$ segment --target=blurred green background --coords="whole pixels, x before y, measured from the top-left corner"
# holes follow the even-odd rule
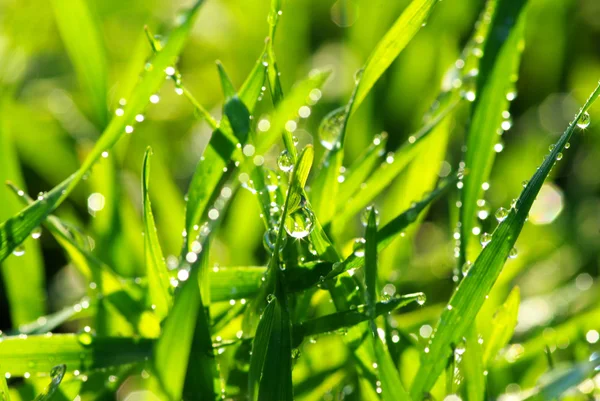
[[[55,186],[78,167],[123,98],[127,98],[151,52],[142,27],[147,24],[155,33],[167,32],[179,12],[191,2],[150,0],[144,1],[88,0],[89,6],[99,24],[107,62],[92,67],[107,69],[107,82],[97,82],[100,91],[107,90],[106,114],[98,113],[89,90],[80,83],[59,32],[51,2],[36,0],[0,0],[0,159],[8,147],[14,147],[22,171],[15,171],[0,161],[0,179],[20,183],[32,196]],[[56,213],[84,231],[95,254],[126,277],[136,277],[144,273],[140,178],[143,153],[149,144],[154,148],[151,195],[165,255],[178,255],[184,219],[184,192],[211,132],[209,126],[196,118],[189,102],[174,92],[172,82],[165,82],[158,104],[149,105],[144,121],[120,143]],[[523,299],[515,338],[524,340],[585,312],[598,310],[598,265],[600,261],[600,124],[600,107],[591,109],[592,126],[574,139],[562,162],[553,171],[552,184],[546,184],[517,244],[519,257],[508,262],[493,295],[501,302],[512,287],[519,284]],[[514,126],[503,135],[503,150],[496,159],[482,215],[481,230],[490,231],[496,225],[492,213],[518,196],[523,181],[531,176],[551,143],[555,141],[600,78],[600,2],[596,0],[531,0],[516,101],[510,107]],[[316,139],[317,125],[326,113],[346,102],[354,85],[353,75],[409,1],[405,0],[285,0],[275,45],[284,92],[314,68],[330,66],[334,73],[309,118],[302,120],[295,134],[302,144],[315,143],[318,157],[323,150]],[[437,6],[429,22],[383,76],[350,123],[344,165],[349,165],[379,132],[388,132],[388,149],[393,151],[421,126],[424,116],[445,80],[445,73],[459,56],[484,3],[479,0],[445,0]],[[261,53],[267,33],[268,0],[207,0],[178,64],[186,86],[215,117],[220,115],[222,96],[215,61],[220,59],[238,88]],[[424,341],[431,333],[425,327],[433,323],[453,290],[452,271],[455,263],[452,254],[457,194],[434,204],[418,232],[398,240],[381,256],[381,270],[396,292],[424,291],[428,297],[427,307],[397,317],[397,325]],[[49,234],[27,241],[23,257],[9,256],[0,275],[0,329],[4,330],[76,302],[86,293],[83,282]],[[264,264],[263,230],[257,202],[248,191],[237,192],[211,250],[212,263],[227,266]],[[416,199],[404,199],[406,176],[402,174],[377,202],[384,223]],[[4,285],[15,276],[24,288],[44,286],[48,299],[31,299],[30,305],[9,306]],[[442,172],[460,161],[466,121],[458,119],[453,126]],[[1,222],[22,208],[12,194],[2,188],[0,199]],[[352,239],[363,234],[358,218],[338,236],[351,248]],[[259,103],[257,116],[268,113],[272,108],[268,96]],[[280,150],[274,149],[265,156],[267,165],[274,167]],[[45,275],[39,277],[31,266],[43,263]],[[568,348],[558,338],[553,347]]]

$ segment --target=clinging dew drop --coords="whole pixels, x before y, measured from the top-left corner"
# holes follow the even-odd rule
[[[591,123],[591,119],[589,114],[588,112],[584,112],[581,116],[577,122],[577,126],[582,129],[583,129],[587,128],[590,124]]]

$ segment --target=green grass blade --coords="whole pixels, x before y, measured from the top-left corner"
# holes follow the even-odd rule
[[[142,170],[142,189],[144,217],[144,242],[145,252],[146,272],[148,279],[148,298],[157,316],[161,320],[166,317],[171,306],[170,279],[160,243],[158,239],[157,231],[151,206],[149,191],[150,173],[150,158],[152,151],[149,147],[145,154]]]
[[[374,207],[370,207],[365,234],[365,251],[364,255],[365,261],[365,278],[367,313],[372,319],[375,317],[376,303],[378,299],[378,294],[377,283],[378,277],[377,256],[378,252],[377,245],[377,213],[378,213]],[[377,332],[374,320],[371,321],[371,327],[373,332],[373,336],[377,338]]]
[[[258,99],[261,95],[267,72],[267,67],[265,64],[266,48],[261,54],[251,72],[242,85],[239,91],[239,97],[252,114],[254,110]]]
[[[439,0],[413,0],[403,12],[390,29],[380,41],[369,57],[365,65],[361,84],[356,97],[356,104],[354,110],[358,108],[373,86],[381,76],[426,22],[434,6]]]
[[[10,401],[10,397],[9,390],[6,379],[4,375],[0,375],[0,401]]]
[[[53,399],[56,392],[58,388],[62,381],[66,371],[66,367],[64,364],[56,366],[50,371],[51,381],[49,385],[44,389],[44,391],[35,398],[34,401],[49,401]]]
[[[506,218],[493,233],[492,239],[483,250],[452,296],[447,308],[443,311],[436,329],[435,336],[428,346],[411,391],[413,398],[420,399],[433,385],[444,368],[446,357],[450,349],[451,344],[456,344],[465,334],[467,329],[473,322],[487,295],[491,289],[501,271],[504,264],[522,229],[530,209],[545,179],[556,162],[559,153],[563,152],[566,144],[576,130],[578,121],[600,94],[600,86],[598,86],[576,116],[574,120],[560,138],[553,149],[532,177],[529,183],[523,191]]]
[[[485,369],[483,359],[483,351],[476,328],[473,326],[468,331],[466,337],[465,348],[469,352],[465,352],[461,355],[460,368],[464,375],[466,382],[465,387],[466,399],[473,401],[483,401],[484,399],[486,386],[484,373]]]
[[[211,302],[219,302],[228,301],[232,299],[245,299],[254,297],[262,283],[262,278],[266,272],[266,268],[261,266],[245,266],[243,267],[220,267],[212,269],[209,273]]]
[[[215,394],[213,375],[216,371],[209,325],[203,304],[201,291],[203,271],[207,269],[208,258],[206,249],[200,256],[200,264],[192,270],[189,277],[175,297],[174,305],[166,320],[160,337],[155,346],[153,361],[154,369],[164,391],[171,401],[184,399],[207,400],[214,400]]]
[[[362,210],[378,196],[383,190],[387,189],[392,182],[406,167],[422,149],[423,139],[436,130],[436,128],[448,115],[457,105],[459,101],[453,101],[447,105],[433,118],[424,125],[418,132],[411,136],[407,142],[396,152],[392,162],[385,161],[375,170],[359,189],[345,204],[338,202],[336,207],[337,211],[335,216],[334,227],[339,223],[340,226],[346,221]]]
[[[518,287],[515,287],[509,295],[505,303],[499,307],[495,314],[491,323],[491,328],[489,337],[484,342],[484,350],[483,361],[485,366],[489,366],[501,349],[508,344],[514,332],[517,322],[520,299],[520,292]]]
[[[80,317],[89,315],[90,302],[87,297],[74,305],[68,306],[52,314],[40,317],[32,322],[21,325],[18,328],[18,333],[27,335],[38,334],[44,334],[50,332],[62,324],[70,320],[75,316]]]
[[[92,105],[92,113],[94,120],[103,129],[108,121],[107,105],[108,75],[107,60],[99,24],[94,15],[88,8],[85,0],[51,0],[59,32],[73,65],[78,79]]]
[[[256,399],[258,392],[258,387],[262,374],[264,364],[267,357],[267,351],[271,337],[270,334],[273,328],[275,317],[276,302],[270,301],[267,305],[260,319],[253,342],[248,378],[248,394],[250,399],[252,400]]]
[[[376,367],[381,384],[381,396],[384,401],[410,401],[411,398],[401,381],[398,371],[388,351],[386,346],[378,336],[373,338],[375,352],[375,356],[377,361],[377,369]]]
[[[283,92],[279,76],[279,72],[275,55],[274,48],[275,33],[282,11],[282,0],[271,0],[270,11],[268,16],[269,32],[268,41],[266,45],[267,49],[267,56],[269,65],[267,70],[270,89],[274,105],[278,105],[283,99]]]
[[[217,67],[220,79],[222,90],[225,97],[226,102],[235,96],[236,96],[236,91],[232,82],[225,70],[224,67],[220,61],[217,61]]]
[[[45,290],[44,267],[38,241],[30,238],[25,243],[16,255],[10,255],[6,260],[2,261],[0,267],[9,307],[12,323],[16,326],[32,321],[45,313]],[[7,109],[8,102],[3,95],[0,100],[0,184],[10,179],[15,181],[22,185],[23,180],[12,136],[7,123]],[[4,190],[0,192],[0,220],[4,220],[20,210],[21,206],[8,191]],[[2,234],[0,230],[0,243],[4,243]],[[27,277],[26,282],[21,277]],[[24,249],[25,253],[21,253]]]
[[[153,340],[122,337],[96,337],[92,334],[84,332],[80,334],[63,334],[5,337],[0,342],[0,372],[8,372],[14,377],[22,377],[29,372],[32,376],[41,375],[46,375],[57,363],[66,365],[69,372],[76,370],[83,372],[143,361],[151,355]]]
[[[476,104],[467,138],[467,152],[465,158],[465,168],[469,173],[464,177],[461,198],[462,206],[460,210],[461,228],[461,257],[459,261],[460,267],[467,260],[473,256],[468,245],[473,240],[472,229],[476,220],[477,201],[481,198],[484,192],[482,186],[489,178],[496,152],[494,148],[498,140],[498,131],[507,119],[503,114],[507,111],[510,104],[508,97],[510,93],[514,91],[515,79],[518,75],[521,54],[523,47],[523,38],[525,26],[525,11],[519,16],[511,16],[519,21],[500,50],[495,63],[480,93],[480,98]],[[502,12],[497,17],[502,17]]]
[[[123,116],[117,116],[113,118],[79,170],[48,193],[46,197],[37,201],[29,206],[16,216],[11,218],[0,225],[0,261],[4,260],[13,250],[23,242],[36,227],[59,205],[63,202],[92,167],[102,156],[103,152],[108,151],[124,133],[126,126],[134,124],[135,118],[138,114],[142,113],[148,103],[150,96],[156,92],[164,82],[165,68],[173,64],[176,58],[182,49],[203,0],[199,0],[184,16],[181,23],[171,34],[165,48],[152,59],[150,70],[144,75],[134,91],[125,108]]]

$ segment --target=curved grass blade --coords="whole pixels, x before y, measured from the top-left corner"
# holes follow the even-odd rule
[[[253,343],[248,378],[248,395],[251,400],[255,400],[258,394],[258,387],[267,355],[267,351],[271,337],[270,333],[271,333],[274,324],[276,303],[270,301],[260,318],[259,324],[257,328]]]
[[[514,332],[517,322],[520,299],[520,290],[516,286],[509,295],[505,303],[498,308],[492,320],[490,334],[488,338],[484,340],[484,349],[483,360],[484,366],[489,366],[501,349],[508,344]]]
[[[224,67],[220,61],[216,63],[220,79],[221,85],[226,102],[228,101],[236,95],[236,91],[232,82],[225,70]]]
[[[84,0],[52,0],[51,2],[58,28],[66,49],[74,66],[75,72],[92,105],[94,119],[100,127],[104,127],[108,121],[107,105],[108,73],[106,54],[99,25]]]
[[[15,377],[22,377],[26,372],[32,375],[47,374],[58,363],[65,364],[69,371],[79,370],[85,372],[95,369],[106,368],[143,361],[151,355],[153,340],[122,337],[96,337],[90,333],[84,332],[80,334],[63,334],[3,337],[0,343],[0,372],[8,372]]]
[[[266,51],[266,46],[252,70],[242,85],[239,91],[239,97],[251,113],[253,113],[257,102],[263,90],[263,87],[267,73],[268,66],[265,65]]]
[[[413,0],[406,8],[394,24],[380,41],[369,57],[365,65],[362,79],[362,83],[357,93],[354,110],[358,109],[360,105],[371,89],[376,82],[392,63],[420,29],[427,20],[434,6],[439,0]]]
[[[476,214],[477,202],[481,197],[484,191],[482,185],[487,181],[491,171],[496,152],[494,148],[498,140],[498,132],[504,127],[509,128],[510,121],[505,117],[510,103],[513,98],[515,81],[518,75],[521,53],[524,47],[525,11],[520,15],[512,15],[510,20],[518,22],[502,46],[486,81],[474,110],[472,120],[467,137],[467,152],[465,158],[465,169],[470,173],[463,179],[463,188],[461,192],[460,225],[461,239],[460,243],[461,251],[461,257],[458,262],[461,267],[472,255],[468,245],[473,238],[472,229],[476,220]],[[501,19],[501,27],[505,22],[506,5],[500,4],[501,8],[498,12],[496,19]]]
[[[0,267],[7,299],[9,303],[10,316],[14,326],[26,323],[35,319],[45,313],[45,289],[44,268],[40,251],[39,242],[31,238],[13,255],[1,262]],[[0,182],[11,179],[23,185],[23,180],[16,151],[8,125],[8,98],[0,95]],[[8,191],[1,191],[0,196],[0,219],[7,219],[14,213],[20,210],[21,206]],[[2,241],[2,235],[0,231],[0,244]],[[27,277],[26,281],[21,277]]]
[[[18,326],[18,333],[27,335],[38,334],[42,334],[50,332],[59,326],[75,317],[91,317],[91,314],[89,313],[90,303],[89,299],[86,297],[74,305],[65,307],[61,310],[49,315],[43,316],[29,323]]]
[[[600,94],[600,84],[591,95],[543,163],[532,177],[529,183],[523,191],[506,218],[496,229],[491,240],[483,250],[458,287],[441,316],[435,332],[435,336],[426,349],[423,359],[412,388],[411,393],[414,399],[420,399],[434,384],[444,367],[446,358],[451,349],[451,344],[457,344],[465,334],[467,329],[473,322],[487,295],[491,289],[501,271],[504,264],[522,229],[530,209],[545,179],[556,162],[558,154],[562,152],[577,127],[577,123]]]
[[[167,318],[159,340],[155,343],[153,362],[154,369],[164,391],[171,401],[177,401],[182,399],[207,400],[215,400],[215,391],[213,378],[216,370],[210,334],[210,329],[201,294],[202,278],[206,272],[208,260],[208,253],[205,249],[200,256],[199,265],[192,270],[188,279],[176,296],[173,307]]]
[[[49,385],[44,389],[44,391],[35,398],[34,401],[50,401],[53,397],[58,388],[62,381],[66,371],[66,367],[64,364],[56,366],[50,371],[51,381]]]
[[[183,47],[199,8],[203,1],[198,0],[182,19],[182,23],[172,32],[166,45],[162,51],[155,55],[151,63],[152,68],[144,74],[128,102],[123,115],[113,118],[79,170],[52,190],[46,196],[30,205],[19,214],[0,224],[0,261],[4,260],[15,248],[23,242],[36,227],[59,205],[63,202],[97,161],[102,157],[102,153],[108,151],[124,133],[127,125],[133,124],[137,115],[143,112],[150,98],[160,87],[164,80],[164,69],[171,65]]]
[[[161,321],[166,317],[171,306],[170,282],[170,278],[159,241],[152,211],[149,193],[150,169],[150,156],[153,154],[151,148],[148,148],[145,153],[142,171],[142,184],[144,232],[144,237],[145,257],[148,281],[148,298],[156,314]]]
[[[210,299],[212,303],[217,302],[228,301],[232,299],[239,299],[252,298],[258,291],[262,283],[262,278],[265,274],[267,268],[260,266],[246,266],[242,267],[219,267],[214,269],[209,272],[210,282]]]

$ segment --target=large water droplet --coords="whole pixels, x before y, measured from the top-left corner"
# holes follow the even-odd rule
[[[287,150],[284,150],[279,156],[277,160],[278,165],[281,170],[285,172],[290,172],[293,168],[293,163],[291,158]]]
[[[25,254],[25,248],[22,246],[17,246],[13,251],[13,255],[17,256],[17,257],[21,256]]]
[[[462,270],[463,277],[464,276],[466,276],[470,270],[472,266],[472,262],[468,261],[466,261],[463,265],[461,270]]]
[[[31,237],[34,239],[38,239],[40,238],[42,234],[42,230],[41,227],[37,227],[33,229],[31,233]]]
[[[505,220],[509,213],[508,210],[502,207],[496,211],[495,216],[499,223]]]
[[[325,116],[319,128],[319,139],[321,143],[326,149],[331,150],[338,144],[339,137],[340,137],[345,119],[346,107],[341,107],[336,109]]]
[[[421,306],[425,304],[426,300],[426,295],[423,293],[421,293],[417,295],[416,302]]]
[[[370,206],[365,209],[361,215],[361,222],[365,228],[368,224],[368,221],[369,217],[372,207]],[[375,209],[376,224],[379,224],[380,220],[379,212]]]
[[[492,239],[492,235],[488,233],[485,233],[481,235],[480,240],[482,247],[485,247]]]
[[[518,250],[514,247],[510,250],[509,254],[509,258],[514,259],[518,256]]]
[[[292,212],[286,217],[284,226],[286,231],[291,237],[296,238],[303,238],[309,235],[312,231],[314,224],[315,218],[313,212],[309,209],[305,207],[300,207]]]
[[[278,231],[275,229],[271,229],[267,231],[266,231],[263,237],[263,244],[267,252],[272,252],[275,248],[275,246],[277,238]],[[283,236],[282,241],[280,246],[280,250],[282,250],[285,246],[287,242],[287,236]]]
[[[590,124],[591,123],[591,119],[589,114],[588,112],[584,112],[581,116],[577,122],[577,126],[582,129],[583,129],[587,128]]]

